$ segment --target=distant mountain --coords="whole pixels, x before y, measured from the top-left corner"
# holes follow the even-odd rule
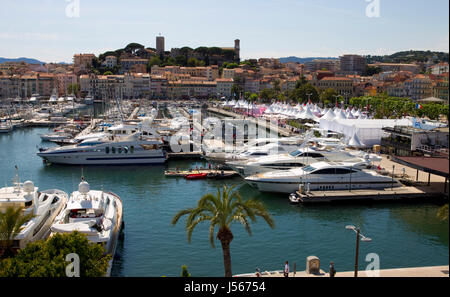
[[[45,64],[45,62],[42,62],[38,60],[29,58],[24,58],[24,57],[12,59],[8,58],[4,58],[0,57],[0,63],[9,62],[22,62],[22,61],[29,64]]]
[[[303,64],[307,62],[309,62],[316,59],[323,60],[338,60],[338,58],[332,57],[311,57],[301,58],[293,56],[289,57],[279,58],[280,63],[297,62],[301,64]]]

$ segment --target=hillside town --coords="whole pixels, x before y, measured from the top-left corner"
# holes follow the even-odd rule
[[[160,98],[179,99],[228,99],[245,96],[247,100],[251,94],[256,94],[258,98],[283,100],[288,93],[296,88],[297,83],[301,78],[311,85],[321,94],[327,90],[335,90],[331,96],[339,96],[347,103],[351,97],[383,95],[408,98],[414,101],[448,103],[449,75],[449,63],[430,58],[427,62],[417,61],[410,63],[388,63],[376,62],[369,65],[367,57],[351,54],[346,54],[334,59],[314,59],[303,64],[296,62],[281,63],[280,59],[270,58],[251,59],[240,61],[240,40],[234,40],[234,47],[224,48],[215,47],[209,48],[201,47],[194,50],[188,47],[174,48],[167,52],[164,46],[164,37],[156,36],[156,48],[146,48],[139,44],[130,44],[124,49],[97,56],[91,53],[76,53],[73,57],[73,64],[28,64],[24,62],[5,62],[0,64],[0,99],[30,98],[33,93],[45,98],[56,92],[58,96],[67,96],[69,91],[81,97],[89,95],[95,99],[110,98],[116,95],[126,99],[139,98],[156,99]],[[269,93],[271,98],[265,98],[264,91]]]

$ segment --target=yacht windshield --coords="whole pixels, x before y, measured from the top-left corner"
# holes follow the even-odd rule
[[[306,172],[311,172],[315,170],[317,168],[315,168],[310,165],[306,166],[301,169]]]
[[[294,157],[299,156],[302,152],[300,150],[296,150],[288,154]]]

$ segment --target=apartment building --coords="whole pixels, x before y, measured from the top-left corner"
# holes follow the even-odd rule
[[[340,67],[340,62],[339,60],[327,59],[315,59],[306,63],[305,62],[304,67],[306,71],[314,72],[320,70],[327,70],[332,72],[336,72],[339,71]]]
[[[413,78],[405,81],[404,84],[405,90],[407,94],[407,96],[414,100],[424,99],[432,96],[433,94],[432,86],[432,81],[428,76],[424,75],[417,75]]]
[[[234,82],[233,79],[229,78],[218,78],[217,80],[216,78],[217,94],[221,97],[223,96],[229,98],[232,96],[231,90],[233,86]]]
[[[362,74],[366,71],[367,62],[365,57],[357,55],[344,55],[340,57],[340,72],[344,74],[357,74],[361,75]]]
[[[352,78],[342,77],[325,77],[319,80],[311,80],[312,85],[320,90],[332,89],[336,90],[339,95],[343,96],[343,98],[347,100],[353,97],[354,91],[354,84]]]
[[[105,61],[101,64],[105,67],[108,68],[113,68],[117,66],[117,57],[113,56],[109,56],[105,57]]]
[[[189,98],[193,97],[203,99],[217,96],[217,85],[216,81],[196,80],[187,80],[181,81],[169,81],[167,88],[167,96],[174,99],[181,98]]]
[[[416,74],[420,72],[420,66],[416,64],[395,63],[377,63],[373,64],[369,64],[368,66],[372,67],[376,67],[380,68],[382,72],[394,72],[407,71]]]
[[[147,71],[147,67],[148,61],[147,59],[133,58],[125,58],[120,60],[120,65],[121,67],[119,71],[120,74],[123,74],[127,72],[140,73],[146,73]]]
[[[74,73],[77,74],[84,72],[86,72],[92,67],[93,63],[93,60],[97,57],[93,54],[75,54],[73,59],[74,65]]]
[[[438,75],[444,74],[445,73],[449,73],[449,64],[447,63],[440,63],[435,65],[434,65],[430,67],[431,71],[431,74]]]

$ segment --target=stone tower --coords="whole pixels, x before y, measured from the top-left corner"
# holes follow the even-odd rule
[[[233,42],[235,43],[234,48],[234,49],[236,55],[236,59],[239,60],[240,60],[240,41],[241,40],[237,39]]]

